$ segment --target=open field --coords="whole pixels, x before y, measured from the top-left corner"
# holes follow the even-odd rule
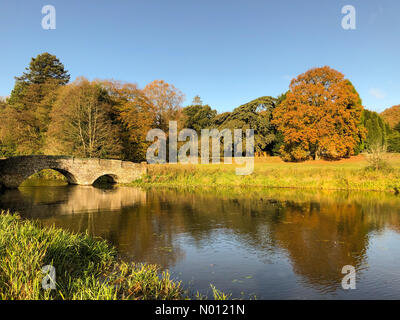
[[[236,175],[235,170],[239,165],[231,164],[187,165],[180,164],[150,165],[147,175],[142,179],[131,183],[136,186],[153,185],[194,186],[261,186],[266,187],[289,188],[345,190],[362,190],[400,192],[400,154],[387,154],[386,159],[388,167],[381,170],[370,169],[369,164],[363,155],[337,161],[309,161],[298,163],[285,163],[278,157],[273,157],[256,159],[254,171],[251,175],[243,176]]]

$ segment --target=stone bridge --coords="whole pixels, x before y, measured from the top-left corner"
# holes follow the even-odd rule
[[[59,172],[65,176],[69,184],[84,185],[91,185],[99,178],[103,176],[111,177],[117,183],[128,183],[138,179],[147,172],[147,168],[145,164],[139,164],[131,162],[118,160],[94,159],[84,159],[60,156],[50,156],[40,155],[38,156],[21,156],[8,158],[0,160],[0,185],[10,189],[14,188],[18,188],[21,183],[32,175],[44,169],[52,169]]]

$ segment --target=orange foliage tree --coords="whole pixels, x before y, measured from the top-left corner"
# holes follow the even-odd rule
[[[182,111],[182,107],[181,105],[185,97],[183,93],[178,89],[172,85],[162,80],[155,80],[144,87],[143,91],[144,95],[148,98],[153,108],[155,115],[155,120],[154,127],[159,128],[166,132],[168,131],[168,123],[170,120],[174,120],[178,121],[178,124],[183,121]]]
[[[387,122],[390,126],[392,128],[393,128],[398,124],[400,123],[400,105],[396,105],[392,107],[385,110],[381,113],[381,115]]]
[[[147,132],[152,129],[155,123],[155,110],[149,99],[144,95],[143,90],[139,89],[136,84],[128,83],[122,83],[118,81],[102,81],[102,85],[106,90],[113,101],[115,114],[114,119],[121,129],[121,134],[123,150],[123,158],[128,160],[139,161],[145,160],[146,150],[149,144],[146,140]]]
[[[120,158],[121,154],[120,129],[113,121],[112,115],[113,113],[112,104],[104,89],[95,81],[92,82],[84,78],[79,78],[72,83],[58,89],[58,95],[50,114],[51,121],[47,132],[45,153],[50,154],[61,154],[78,156],[79,157]]]
[[[284,161],[301,161],[309,159],[318,159],[322,157],[329,159],[338,159],[354,155],[354,150],[365,136],[365,131],[360,122],[363,108],[358,94],[349,80],[345,79],[343,74],[325,65],[321,68],[313,68],[292,80],[285,99],[275,109],[273,115],[273,123],[284,136],[284,142],[280,150]]]

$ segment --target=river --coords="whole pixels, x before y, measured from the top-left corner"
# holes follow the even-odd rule
[[[154,188],[144,189],[132,187],[99,188],[58,184],[37,183],[32,186],[26,185],[17,190],[7,190],[0,195],[0,208],[19,212],[23,218],[39,219],[44,226],[52,225],[76,232],[84,232],[107,239],[116,246],[121,257],[125,260],[159,264],[163,268],[169,269],[174,279],[180,280],[193,295],[198,291],[211,297],[210,283],[235,298],[278,299],[400,299],[400,197],[390,193],[320,191],[284,189],[196,188],[190,189],[168,188]],[[341,283],[344,276],[341,269],[347,265],[353,266],[356,271],[356,289],[344,290]]]

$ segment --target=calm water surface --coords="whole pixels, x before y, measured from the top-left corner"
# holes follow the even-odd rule
[[[382,193],[361,193],[302,191],[279,189],[165,189],[161,188],[145,189],[126,187],[103,189],[91,187],[55,185],[47,186],[22,187],[18,190],[3,192],[0,196],[0,207],[19,211],[24,218],[40,219],[44,225],[53,225],[77,232],[87,231],[92,235],[103,237],[115,245],[124,259],[139,262],[156,263],[170,270],[174,278],[182,281],[191,292],[199,291],[210,296],[210,283],[237,298],[278,299],[400,299],[400,196]],[[353,265],[357,271],[357,290],[345,290],[341,289],[342,269],[344,265]]]

